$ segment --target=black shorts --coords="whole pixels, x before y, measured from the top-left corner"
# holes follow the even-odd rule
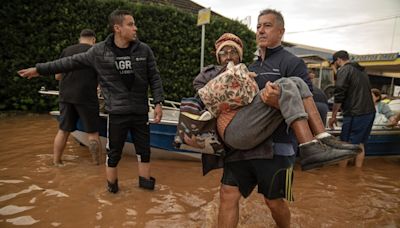
[[[258,184],[258,192],[264,195],[264,197],[270,200],[284,198],[289,201],[293,201],[292,191],[293,175],[293,168],[295,160],[295,156],[284,156],[274,155],[273,159],[260,159],[239,161],[226,163],[224,166],[223,175],[221,182],[223,185],[238,186],[243,197],[247,198]]]
[[[110,114],[109,117],[108,129],[109,149],[111,151],[114,153],[121,153],[126,139],[127,139],[129,132],[134,144],[136,154],[147,156],[150,156],[150,130],[148,116],[147,114],[143,115],[136,115],[132,114],[126,115],[118,115]]]
[[[59,127],[60,129],[69,132],[74,132],[77,128],[77,123],[79,118],[83,125],[84,132],[91,133],[98,132],[99,120],[99,109],[98,105],[75,104],[64,102],[60,102],[59,105],[60,114]]]

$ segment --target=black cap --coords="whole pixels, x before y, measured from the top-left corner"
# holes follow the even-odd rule
[[[344,59],[342,60],[347,60],[349,59],[349,55],[347,51],[341,50],[336,52],[333,55],[331,63],[332,64],[339,58]]]
[[[80,34],[80,37],[94,37],[96,36],[94,31],[90,29],[83,29]]]

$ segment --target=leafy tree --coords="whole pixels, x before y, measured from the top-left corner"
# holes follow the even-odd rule
[[[197,15],[185,12],[170,6],[137,4],[124,0],[61,0],[15,0],[3,2],[0,7],[0,25],[3,30],[3,35],[0,41],[0,110],[26,110],[39,112],[57,108],[57,98],[40,96],[37,91],[42,87],[50,89],[57,89],[58,82],[52,77],[42,77],[28,81],[17,76],[17,70],[32,66],[36,63],[49,61],[56,59],[64,48],[77,42],[80,31],[85,28],[90,28],[96,31],[98,41],[104,40],[109,33],[107,29],[107,16],[115,9],[126,9],[132,12],[138,27],[138,35],[140,40],[148,44],[154,51],[163,82],[167,99],[178,101],[183,97],[193,95],[192,80],[199,73],[201,40],[201,27],[196,27]],[[211,24],[206,26],[205,55],[205,65],[215,64],[214,43],[217,38],[225,32],[231,32],[236,34],[243,40],[245,47],[244,62],[251,63],[255,49],[255,34],[239,22],[220,17],[212,17]]]

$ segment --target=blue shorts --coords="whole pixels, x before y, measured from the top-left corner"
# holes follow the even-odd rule
[[[342,141],[349,142],[353,144],[359,144],[361,143],[366,144],[371,131],[375,116],[375,113],[370,113],[372,114],[368,114],[356,116],[344,116],[343,119],[342,131],[341,132],[340,138]]]

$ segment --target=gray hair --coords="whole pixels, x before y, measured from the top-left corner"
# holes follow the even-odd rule
[[[285,27],[284,24],[284,19],[280,11],[279,11],[272,9],[265,9],[263,10],[259,13],[258,20],[261,16],[271,14],[275,15],[275,17],[277,21],[283,28]]]

